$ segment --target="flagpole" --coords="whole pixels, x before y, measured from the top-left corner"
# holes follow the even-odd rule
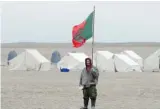
[[[95,17],[95,5],[93,9],[94,13],[92,26],[93,37],[92,38],[92,65],[93,63],[93,59],[94,47],[94,29]]]

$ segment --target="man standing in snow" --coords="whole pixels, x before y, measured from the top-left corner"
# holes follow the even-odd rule
[[[92,62],[90,58],[86,58],[85,61],[85,66],[86,66],[82,71],[81,73],[79,86],[82,87],[83,92],[84,106],[84,107],[80,109],[88,109],[88,107],[89,97],[91,100],[91,108],[94,109],[95,109],[96,100],[97,96],[97,92],[96,85],[98,84],[99,72],[97,68],[92,65]]]

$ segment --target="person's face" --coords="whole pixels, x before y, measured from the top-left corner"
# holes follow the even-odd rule
[[[88,58],[86,61],[86,66],[90,66],[91,64],[90,60]]]

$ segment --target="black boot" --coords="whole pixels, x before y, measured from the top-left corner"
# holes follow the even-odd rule
[[[91,99],[91,109],[95,109],[96,99]]]
[[[88,109],[88,106],[89,98],[84,98],[84,107],[80,109]]]

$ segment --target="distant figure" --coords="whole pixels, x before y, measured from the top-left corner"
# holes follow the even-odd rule
[[[88,107],[89,97],[91,100],[91,109],[95,109],[96,100],[97,96],[97,91],[96,86],[98,82],[99,74],[99,72],[97,68],[93,66],[92,67],[92,62],[90,58],[86,58],[85,61],[85,65],[86,67],[82,70],[80,78],[80,82],[79,85],[80,87],[83,91],[84,107],[80,108],[83,109],[88,109]]]
[[[17,53],[13,50],[14,51],[10,51],[8,54],[8,58],[7,63],[9,66],[9,61],[16,57],[17,55]]]
[[[54,51],[52,54],[51,58],[51,62],[52,64],[56,64],[61,60],[61,56],[59,52],[58,51]]]

